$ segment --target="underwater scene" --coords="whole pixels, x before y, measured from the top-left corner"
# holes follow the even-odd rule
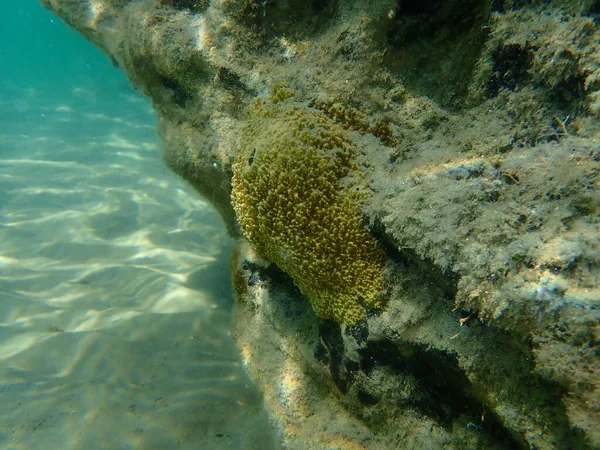
[[[4,23],[0,31],[0,450],[109,449],[370,450],[419,449],[600,449],[600,5],[597,0],[422,0],[0,0]]]
[[[0,449],[201,449],[278,448],[258,393],[246,374],[230,331],[232,293],[227,260],[233,244],[216,212],[190,186],[167,169],[162,161],[155,114],[148,99],[133,90],[125,77],[94,46],[65,26],[62,21],[34,0],[4,4],[3,15],[12,19],[2,38],[2,76],[0,88]]]

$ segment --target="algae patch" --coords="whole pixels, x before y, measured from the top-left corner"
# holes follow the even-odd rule
[[[260,254],[269,259],[290,275],[302,292],[308,296],[318,316],[353,325],[363,318],[367,309],[380,306],[380,296],[384,286],[384,253],[360,221],[360,208],[367,195],[368,183],[355,161],[357,150],[345,131],[319,110],[298,106],[278,104],[264,104],[257,102],[242,133],[242,149],[234,166],[232,201],[244,234]]]

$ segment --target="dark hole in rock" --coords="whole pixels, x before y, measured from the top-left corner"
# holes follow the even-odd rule
[[[434,14],[439,8],[439,0],[424,0],[420,1],[408,0],[401,1],[398,2],[397,9],[399,14]]]
[[[357,396],[360,402],[366,406],[372,406],[378,403],[379,402],[378,398],[372,395],[363,389],[359,388],[357,391]]]
[[[398,2],[395,11],[394,23],[389,32],[389,41],[394,47],[432,37],[437,33],[447,27],[461,33],[471,28],[476,23],[476,0],[457,0],[445,2],[437,0],[430,0],[416,1],[407,0]]]
[[[594,22],[596,23],[600,22],[600,0],[595,0],[589,7],[587,11],[587,15],[593,18]]]
[[[225,85],[231,88],[245,90],[246,86],[242,82],[237,74],[230,70],[223,67],[219,67],[217,75],[218,79]]]
[[[169,5],[178,10],[186,10],[194,12],[200,12],[205,10],[209,6],[210,2],[209,0],[164,0],[163,4]]]
[[[320,342],[318,342],[313,352],[313,356],[316,357],[314,358],[323,364],[328,365],[330,361],[329,355],[326,347]]]
[[[451,273],[445,273],[429,260],[421,257],[414,251],[410,249],[398,250],[403,246],[396,242],[391,234],[386,231],[386,227],[379,218],[375,218],[374,222],[370,228],[372,234],[383,247],[387,256],[404,270],[409,270],[416,271],[423,280],[421,282],[437,287],[442,290],[444,296],[449,302],[455,298],[457,289],[458,277]]]
[[[166,88],[173,92],[173,100],[175,104],[182,108],[185,108],[186,103],[191,97],[185,88],[176,80],[172,78],[162,77],[161,80],[161,84]]]
[[[496,12],[501,13],[505,11],[504,4],[504,0],[492,0],[491,5],[491,7],[492,11]]]
[[[344,345],[340,325],[336,322],[332,320],[321,320],[319,326],[319,334],[324,345],[328,351],[329,357],[329,369],[336,385],[341,392],[345,394],[348,392],[351,383],[353,382],[355,373],[360,367],[358,362],[350,360],[344,356]]]
[[[489,97],[495,97],[501,88],[505,88],[513,91],[520,85],[526,82],[530,79],[529,71],[532,62],[533,56],[530,50],[518,44],[511,44],[498,46],[492,54],[492,60],[493,64],[492,73],[488,81],[487,89]]]
[[[506,442],[507,448],[526,448],[525,443],[505,429],[497,416],[489,410],[482,423],[479,419],[486,406],[470,394],[471,383],[458,365],[457,358],[451,354],[419,344],[399,343],[388,341],[370,341],[365,349],[359,349],[361,370],[368,375],[378,366],[388,366],[394,374],[409,376],[418,383],[416,390],[419,394],[403,400],[402,405],[429,417],[444,427],[451,428],[454,421],[462,415],[471,416],[479,429],[492,435],[497,442]]]
[[[553,92],[557,97],[557,99],[566,109],[574,102],[584,97],[585,93],[585,85],[586,75],[581,73],[573,73],[561,81]]]
[[[338,2],[333,2],[329,0],[312,0],[311,4],[312,10],[313,12],[318,14],[319,13],[324,11],[329,7],[331,7],[331,4],[335,4]]]

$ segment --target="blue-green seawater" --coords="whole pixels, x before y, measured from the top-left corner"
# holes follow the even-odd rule
[[[92,45],[33,0],[0,0],[3,22],[0,33],[0,449],[270,449],[276,446],[259,398],[245,373],[229,331],[232,301],[227,262],[232,243],[218,215],[196,192],[164,167],[155,127],[155,116],[148,99],[135,92],[121,72]]]

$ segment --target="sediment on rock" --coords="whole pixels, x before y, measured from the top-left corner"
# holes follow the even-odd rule
[[[486,0],[413,3],[387,0],[299,2],[142,0],[136,1],[41,0],[105,52],[127,74],[133,86],[151,98],[158,115],[166,163],[217,207],[230,232],[242,241],[232,260],[232,275],[238,298],[234,331],[250,374],[257,380],[287,448],[591,448],[600,447],[600,362],[597,354],[600,337],[600,195],[598,189],[600,158],[600,11],[596,1],[530,2]],[[358,186],[361,200],[356,220],[385,254],[381,268],[385,282],[377,301],[352,297],[361,311],[351,325],[317,318],[309,301],[296,286],[310,283],[295,266],[276,268],[242,238],[244,230],[254,247],[268,241],[272,259],[301,265],[316,252],[303,252],[288,259],[290,244],[278,241],[277,231],[262,226],[260,238],[250,234],[244,220],[271,218],[273,208],[242,209],[251,219],[237,217],[231,201],[236,160],[261,163],[248,142],[267,158],[278,126],[300,143],[301,117],[327,124],[332,139],[322,143],[323,152],[345,161],[343,148],[352,148],[352,175],[339,172],[334,178],[342,193]],[[306,223],[306,208],[294,208],[294,189],[290,185],[289,208],[284,208],[290,223]],[[256,105],[261,105],[269,136],[257,134]],[[327,240],[306,241],[293,248],[327,249]],[[311,190],[298,182],[299,196]]]

